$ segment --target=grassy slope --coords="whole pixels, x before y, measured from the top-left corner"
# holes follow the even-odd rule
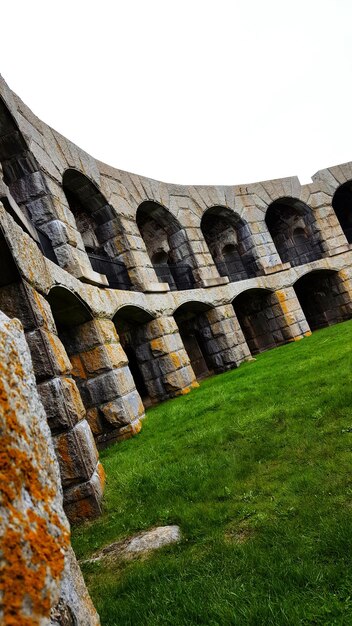
[[[102,458],[108,477],[104,517],[74,530],[74,547],[79,557],[86,556],[103,545],[156,525],[176,523],[181,526],[184,539],[180,545],[167,548],[144,560],[109,568],[96,564],[83,567],[85,577],[104,626],[123,625],[181,625],[352,624],[351,571],[351,493],[352,402],[351,363],[352,321],[315,333],[311,338],[267,352],[236,370],[207,380],[188,396],[169,401],[150,410],[140,436],[104,451]]]

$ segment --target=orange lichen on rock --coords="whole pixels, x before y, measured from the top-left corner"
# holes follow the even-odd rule
[[[24,358],[28,359],[23,367],[23,355],[17,348],[11,333],[21,336],[19,322],[3,323],[0,335],[0,429],[2,434],[0,460],[0,498],[1,514],[0,523],[2,534],[0,545],[2,556],[0,575],[0,622],[6,626],[29,626],[40,624],[43,618],[49,616],[52,605],[58,598],[60,580],[64,569],[66,552],[69,545],[69,531],[65,517],[60,518],[61,497],[57,487],[56,461],[47,448],[47,429],[43,410],[38,398],[34,398],[35,386],[33,373],[26,368],[31,366],[28,354]],[[33,413],[36,407],[39,414]]]
[[[177,353],[173,352],[171,352],[170,355],[170,357],[175,368],[175,369],[179,369],[182,365],[182,363],[180,357]]]

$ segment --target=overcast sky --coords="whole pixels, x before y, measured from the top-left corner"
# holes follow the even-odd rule
[[[352,160],[352,0],[145,0],[14,0],[1,6],[1,73],[10,86],[39,117],[97,158],[119,168],[168,182],[202,184],[237,184],[294,175],[304,183],[320,168]]]

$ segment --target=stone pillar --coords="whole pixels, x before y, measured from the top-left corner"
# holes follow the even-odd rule
[[[46,411],[49,425],[52,430],[53,441],[59,463],[62,483],[64,491],[64,506],[70,521],[76,521],[101,514],[100,504],[104,485],[104,471],[98,460],[98,455],[92,434],[85,417],[85,411],[76,384],[70,375],[71,365],[64,348],[56,333],[56,329],[49,305],[44,297],[27,284],[23,282],[0,288],[0,308],[10,317],[18,317],[24,326],[26,337],[30,350],[39,392]]]
[[[277,298],[277,304],[272,307],[273,315],[282,333],[284,340],[288,342],[300,340],[305,336],[311,335],[310,328],[293,287],[286,287],[283,289],[279,290],[274,293],[274,299]]]
[[[137,225],[135,221],[135,217],[127,217],[121,214],[118,219],[116,213],[115,218],[99,227],[99,234],[100,240],[104,242],[104,247],[110,257],[121,260],[125,263],[130,278],[134,288],[146,292],[164,292],[169,290],[168,283],[160,283],[146,249],[145,244]]]
[[[208,361],[215,373],[220,373],[238,366],[242,362],[251,358],[251,355],[233,308],[231,304],[218,306],[204,313],[198,324],[199,331],[201,332],[208,357]]]
[[[78,385],[85,406],[87,410],[87,418],[97,443],[101,447],[114,441],[128,438],[140,431],[141,427],[141,420],[144,416],[144,408],[128,366],[128,360],[122,348],[113,321],[106,319],[96,319],[66,330],[61,335],[72,364],[72,373]]]
[[[157,402],[176,396],[186,394],[193,388],[198,386],[188,355],[183,345],[176,322],[173,317],[162,317],[147,323],[135,330],[134,345],[141,372],[151,400]]]
[[[248,196],[245,201],[243,197],[238,199],[238,205],[243,202],[246,213],[248,231],[247,240],[245,243],[246,249],[252,251],[258,270],[258,274],[270,274],[290,268],[290,263],[283,263],[279,255],[265,221],[265,212],[258,208],[262,203],[257,197],[258,205],[254,204],[253,200],[256,196],[251,197],[251,201]]]
[[[341,296],[340,301],[341,299],[340,307],[345,317],[345,319],[349,319],[352,315],[352,267],[345,269],[338,272],[339,282],[338,288],[340,292]]]
[[[328,186],[321,182],[308,185],[311,192],[309,200],[311,206],[314,211],[316,226],[320,233],[321,239],[321,246],[326,256],[332,256],[343,252],[351,248],[347,241],[344,233],[333,208],[331,204],[332,200],[330,195]]]
[[[2,405],[0,413],[1,453],[2,466],[5,470],[5,480],[1,480],[0,517],[1,581],[0,624],[81,624],[87,626],[98,626],[100,621],[90,599],[69,541],[69,526],[63,510],[59,470],[45,414],[37,392],[31,360],[21,324],[18,320],[11,320],[0,312],[0,381]],[[58,614],[59,619],[55,622],[50,619]]]

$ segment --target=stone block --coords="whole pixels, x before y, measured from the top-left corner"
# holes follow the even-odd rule
[[[171,317],[164,317],[158,318],[150,322],[146,325],[145,336],[147,340],[155,339],[161,337],[165,335],[171,334],[178,333],[178,328],[174,318],[170,316]]]
[[[165,387],[162,377],[157,377],[159,378],[155,378],[145,381],[148,391],[150,398],[154,401],[161,401],[173,395],[169,393]]]
[[[141,363],[152,360],[153,356],[149,343],[145,343],[145,344],[140,345],[136,348],[135,352],[137,360]]]
[[[86,420],[84,419],[76,424],[72,430],[56,435],[53,439],[54,445],[59,463],[62,483],[64,487],[89,480],[94,472],[98,461],[98,454],[92,433]]]
[[[55,323],[51,311],[50,306],[46,299],[28,284],[23,282],[17,282],[0,288],[0,309],[11,318],[16,318],[20,319],[25,331],[35,330],[39,327],[43,327],[52,332],[56,332]]]
[[[192,368],[189,366],[176,371],[169,374],[165,375],[164,380],[165,389],[170,393],[183,390],[185,388],[190,387],[191,383],[195,381],[195,376]]]
[[[85,406],[89,408],[95,406],[99,406],[110,401],[123,396],[127,394],[135,389],[135,384],[129,369],[127,366],[114,370],[88,380],[80,387],[81,393]]]
[[[91,320],[77,326],[72,330],[70,329],[68,333],[62,333],[62,337],[66,337],[65,344],[69,346],[68,350],[70,354],[82,353],[98,346],[109,343],[113,343],[117,344],[119,340],[115,326],[111,320],[103,319],[94,319],[96,320]]]
[[[43,329],[40,329],[26,333],[26,339],[30,349],[35,373],[37,380],[39,381],[56,376],[69,373],[71,369],[71,363],[60,340],[55,334],[48,332]]]
[[[184,347],[181,338],[179,334],[173,334],[171,335],[167,335],[150,341],[150,346],[152,353],[154,357],[161,356],[178,350]]]
[[[138,418],[141,419],[144,417],[144,407],[141,399],[137,391],[135,390],[130,393],[120,398],[99,407],[101,412],[101,413],[109,424],[115,427],[121,427],[133,422]]]
[[[98,463],[94,472],[90,479],[81,484],[73,486],[65,490],[64,497],[64,508],[72,523],[78,523],[88,519],[92,519],[100,515],[102,511],[101,502],[104,488],[105,478],[105,473],[100,463]]]
[[[234,317],[234,310],[231,304],[227,305],[212,308],[205,313],[205,315],[211,325],[212,324]]]
[[[47,190],[44,179],[40,171],[36,171],[38,172],[31,173],[18,179],[13,183],[11,185],[11,191],[17,203],[20,204],[30,200],[46,194]]]
[[[136,419],[135,421],[131,423],[126,425],[116,431],[116,440],[120,441],[125,440],[133,436],[137,435],[140,431],[142,427],[142,423],[140,419]]]
[[[127,365],[128,361],[127,357],[119,343],[112,343],[98,346],[89,351],[80,353],[81,360],[88,378],[101,374],[109,370]]]
[[[32,222],[38,226],[41,226],[46,223],[52,220],[63,218],[66,217],[61,207],[58,203],[57,199],[50,195],[46,195],[26,203],[26,207],[31,217]]]
[[[73,427],[76,423],[84,418],[85,414],[85,409],[80,396],[76,383],[72,378],[57,377],[38,385],[38,389],[43,403],[50,428],[53,434]]]
[[[236,329],[232,319],[225,319],[225,320],[218,322],[215,323],[211,325],[211,331],[214,337],[217,337],[223,335],[232,334]]]
[[[69,244],[75,247],[83,248],[82,238],[80,234],[77,229],[72,227],[57,219],[46,223],[42,227],[42,229],[48,237],[55,248],[63,244]]]
[[[160,366],[160,359],[155,358],[143,363],[139,365],[144,381],[147,382],[152,379],[159,377],[161,373]]]

